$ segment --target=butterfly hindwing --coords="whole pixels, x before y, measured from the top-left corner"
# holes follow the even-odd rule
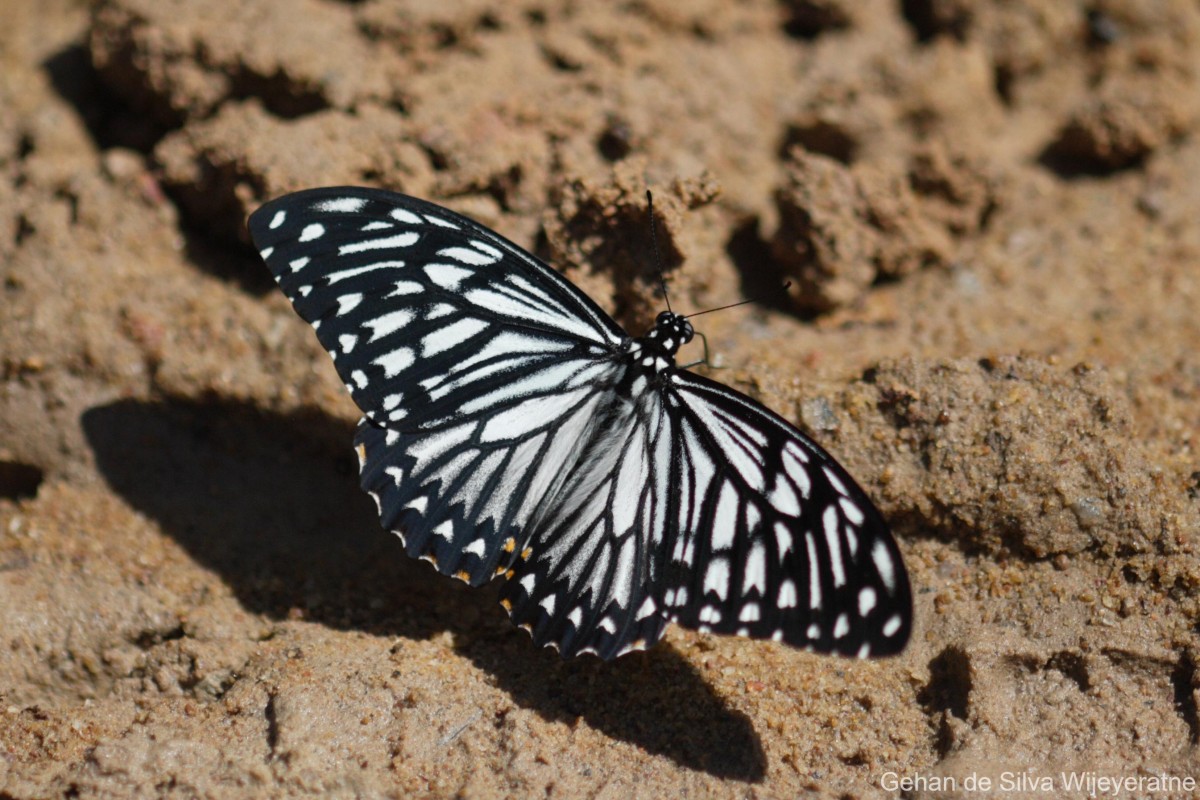
[[[901,556],[882,517],[855,482],[831,456],[788,423],[750,399],[703,377],[680,372],[673,375],[671,394],[681,447],[678,474],[680,489],[673,514],[677,533],[664,579],[664,602],[672,620],[693,628],[779,640],[801,647],[850,656],[887,655],[902,650],[911,628],[911,593]]]

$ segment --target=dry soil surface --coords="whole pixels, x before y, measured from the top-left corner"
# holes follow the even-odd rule
[[[889,797],[900,779],[922,780],[906,796],[936,796],[934,780],[957,781],[958,797],[1047,797],[1044,780],[1091,773],[1141,780],[1142,796],[1188,796],[1183,780],[1200,778],[1200,456],[1200,136],[1200,6],[1190,0],[706,0],[402,2],[398,0],[5,0],[0,48],[0,797],[268,796]],[[497,605],[495,587],[472,591],[405,557],[358,489],[350,441],[357,414],[311,332],[276,289],[246,240],[244,218],[263,201],[293,189],[333,183],[373,184],[428,198],[469,214],[546,257],[636,333],[661,309],[643,191],[655,189],[663,261],[676,309],[707,308],[751,296],[757,303],[697,319],[720,368],[709,372],[806,427],[855,474],[895,528],[917,598],[915,637],[902,657],[865,663],[807,654],[780,645],[671,629],[659,647],[608,663],[536,650]],[[969,777],[992,779],[993,792],[970,791]]]

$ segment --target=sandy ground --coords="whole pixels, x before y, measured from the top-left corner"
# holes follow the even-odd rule
[[[925,780],[905,796],[1052,797],[1063,772],[1142,780],[1140,796],[1190,796],[1179,781],[1199,779],[1200,363],[1200,139],[1200,6],[1186,0],[864,0],[428,3],[385,0],[109,0],[91,8],[62,0],[5,0],[0,40],[0,799],[57,796],[879,797],[896,795],[898,779]],[[470,590],[404,558],[357,487],[350,437],[357,414],[310,331],[278,293],[245,240],[244,217],[266,198],[329,182],[378,185],[429,198],[476,217],[547,257],[634,331],[659,311],[642,192],[650,185],[663,212],[662,242],[676,309],[706,308],[750,296],[761,302],[701,319],[722,369],[712,373],[807,427],[856,475],[894,526],[912,576],[918,617],[911,647],[898,659],[858,663],[672,628],[658,648],[607,664],[535,650],[497,604],[495,589]],[[1179,791],[1151,791],[1166,776]]]

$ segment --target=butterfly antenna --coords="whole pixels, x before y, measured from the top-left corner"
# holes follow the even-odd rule
[[[654,259],[668,312],[671,312],[671,308],[664,275],[662,268],[662,263],[658,246],[657,240],[655,220],[653,210],[652,192],[647,188],[646,195],[648,206],[648,213]]]
[[[685,316],[685,319],[691,319],[698,316],[739,306],[755,302],[763,298],[751,298],[737,302],[709,309],[691,314]],[[792,281],[788,280],[783,285],[781,290],[786,291],[792,285]]]

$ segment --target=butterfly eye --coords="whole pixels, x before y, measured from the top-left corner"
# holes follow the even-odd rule
[[[681,342],[685,344],[691,341],[694,337],[694,330],[691,324],[687,321],[683,319],[680,329],[680,334]]]
[[[662,311],[657,315],[656,322],[658,326],[669,324],[674,316],[673,312],[667,311]]]

